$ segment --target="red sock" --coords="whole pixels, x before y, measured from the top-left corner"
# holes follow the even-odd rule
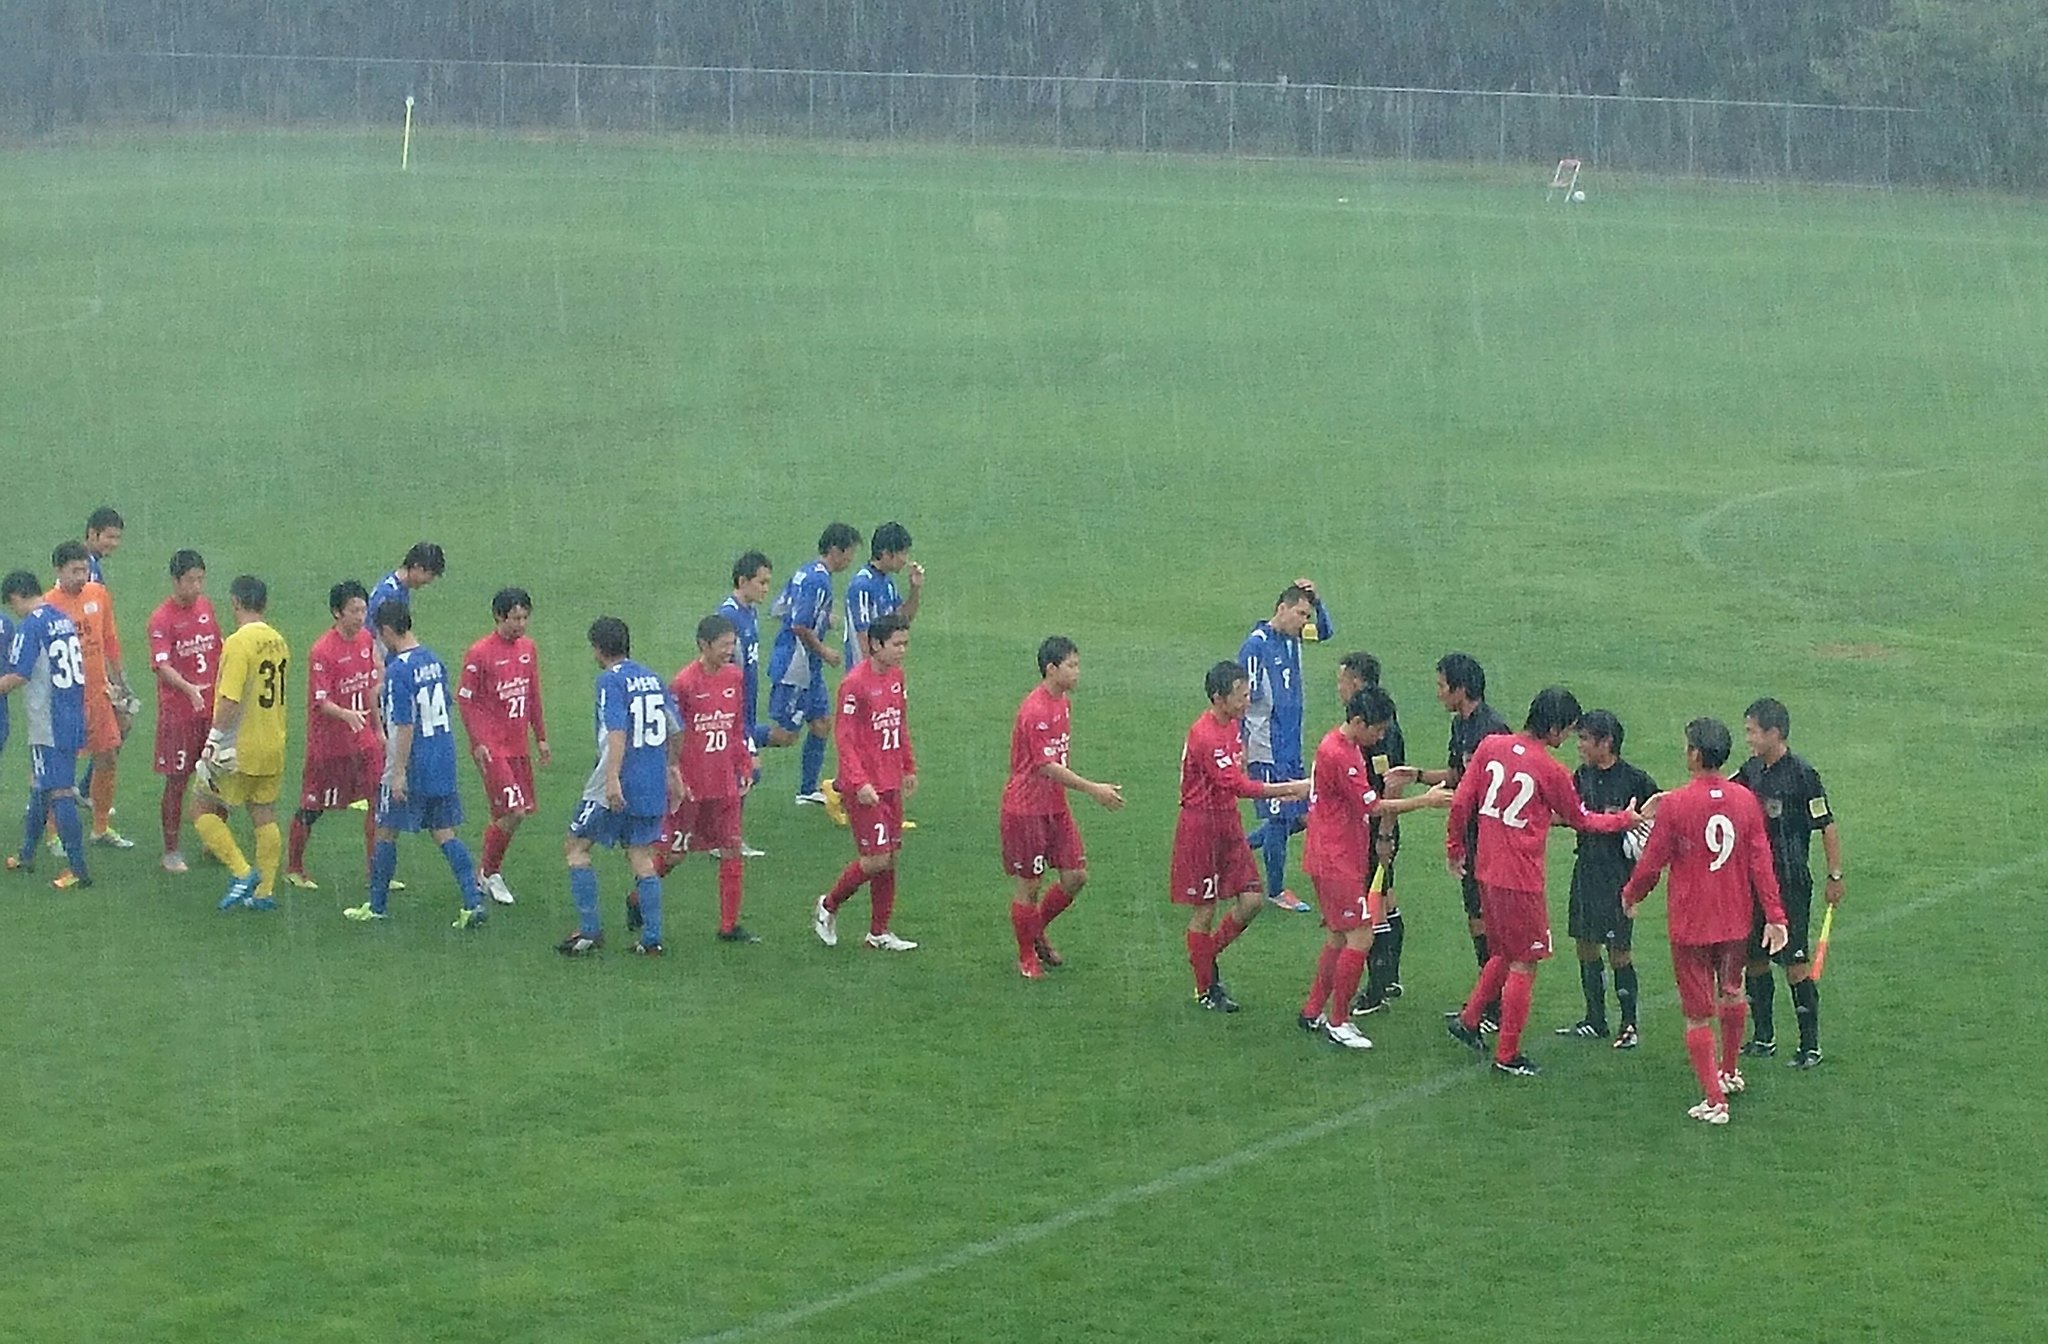
[[[1240,921],[1234,911],[1223,918],[1213,936],[1215,940],[1215,950],[1218,955],[1238,938],[1247,926]]]
[[[1510,1061],[1519,1054],[1519,1042],[1531,1014],[1534,974],[1510,970],[1507,974],[1501,994],[1502,1012],[1496,1059],[1502,1062]]]
[[[1040,910],[1032,904],[1013,901],[1010,907],[1010,915],[1020,960],[1035,956],[1035,942],[1040,930]]]
[[[487,876],[498,874],[511,837],[494,822],[485,827],[483,834],[481,874]]]
[[[294,813],[288,829],[288,845],[286,871],[296,873],[303,873],[305,851],[311,829],[300,814]]]
[[[719,859],[718,884],[720,932],[729,934],[738,926],[743,892],[744,860],[736,856]]]
[[[870,935],[879,935],[889,931],[896,892],[896,871],[892,868],[881,870],[874,875],[870,886],[871,902]]]
[[[1719,1104],[1726,1101],[1715,1066],[1715,1046],[1712,1027],[1707,1025],[1695,1026],[1688,1025],[1685,1032],[1685,1043],[1696,1075],[1701,1083],[1706,1100]]]
[[[1328,1016],[1331,1025],[1341,1025],[1349,1021],[1351,1003],[1358,990],[1365,966],[1367,953],[1347,946],[1341,949],[1335,963],[1334,972],[1333,997]]]
[[[1073,898],[1061,885],[1055,884],[1046,891],[1037,907],[1040,932],[1071,905]]]
[[[1341,950],[1326,943],[1320,950],[1309,995],[1301,1010],[1301,1017],[1312,1018],[1322,1013],[1335,980],[1338,956]]]
[[[1722,1035],[1720,1072],[1732,1074],[1739,1071],[1739,1053],[1747,1018],[1747,1003],[1743,999],[1730,1003],[1725,1002],[1720,1006],[1719,1015],[1720,1027]]]
[[[184,798],[189,776],[167,775],[164,780],[160,811],[161,826],[165,853],[176,851],[179,847],[180,832]]]
[[[869,876],[857,862],[853,862],[844,869],[826,895],[825,904],[828,911],[836,912],[851,895],[869,881]]]
[[[1480,974],[1460,1016],[1462,1023],[1469,1029],[1476,1030],[1485,1007],[1498,999],[1507,976],[1507,959],[1497,955],[1489,958],[1482,968]]]
[[[1190,929],[1186,934],[1188,952],[1198,994],[1206,993],[1214,982],[1216,957],[1215,934]]]

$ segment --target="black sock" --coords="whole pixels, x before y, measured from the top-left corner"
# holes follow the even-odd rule
[[[1818,1050],[1818,1032],[1819,998],[1817,982],[1809,978],[1790,985],[1789,992],[1794,1004],[1798,1023],[1801,1050],[1810,1052]]]
[[[1775,980],[1769,970],[1759,975],[1746,976],[1746,989],[1751,1014],[1753,1038],[1759,1041],[1775,1041],[1773,1013],[1775,991]]]
[[[1391,938],[1376,931],[1376,937],[1367,957],[1367,976],[1362,995],[1366,1003],[1375,1005],[1384,1001],[1385,989],[1391,978],[1389,971],[1390,956],[1389,951]]]
[[[1624,1027],[1636,1026],[1638,984],[1636,967],[1631,963],[1614,969],[1615,992],[1621,1022]]]
[[[1597,1026],[1604,1027],[1606,1023],[1604,964],[1597,960],[1582,961],[1579,966],[1586,1007],[1584,1020]],[[1620,970],[1617,970],[1617,991],[1619,991]]]
[[[1400,981],[1400,961],[1405,929],[1405,924],[1401,911],[1395,910],[1387,916],[1389,931],[1386,938],[1387,950],[1387,982],[1391,984]]]
[[[1479,967],[1483,970],[1489,959],[1489,945],[1488,936],[1483,932],[1470,935]]]

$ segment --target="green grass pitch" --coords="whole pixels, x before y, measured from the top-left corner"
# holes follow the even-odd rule
[[[2048,249],[2039,202],[1601,179],[1583,207],[1545,206],[1545,175],[724,143],[582,144],[423,135],[406,176],[385,137],[235,133],[0,151],[0,439],[8,468],[0,567],[35,566],[102,501],[130,522],[110,571],[134,672],[171,549],[201,548],[222,610],[227,578],[256,571],[302,660],[335,578],[376,579],[419,537],[448,546],[450,574],[416,600],[423,639],[450,659],[485,629],[495,587],[532,588],[558,759],[507,870],[521,903],[464,937],[438,854],[404,845],[396,921],[366,930],[340,920],[360,863],[352,818],[316,831],[312,866],[328,885],[269,917],[216,915],[217,870],[159,874],[146,731],[123,756],[119,822],[143,847],[101,859],[90,895],[15,879],[0,893],[6,1125],[0,1127],[0,1337],[61,1341],[1307,1340],[2041,1338],[2042,1002],[2044,542]],[[1683,721],[1781,695],[1841,814],[1851,881],[1825,983],[1825,1069],[1760,1068],[1729,1129],[1697,1127],[1656,904],[1642,930],[1645,1047],[1630,1056],[1549,1036],[1579,1010],[1569,955],[1540,978],[1530,1044],[1548,1075],[1531,1086],[1482,1071],[1441,1030],[1472,963],[1432,819],[1409,826],[1407,997],[1369,1027],[1379,1049],[1344,1057],[1293,1030],[1317,937],[1308,918],[1268,911],[1225,961],[1242,1015],[1197,1013],[1164,880],[1180,744],[1202,680],[1297,572],[1321,582],[1339,638],[1307,651],[1314,733],[1333,720],[1336,653],[1376,650],[1419,758],[1442,750],[1430,666],[1448,648],[1478,654],[1511,719],[1551,680],[1625,719],[1630,757],[1673,781]],[[922,776],[896,924],[925,947],[904,959],[815,945],[805,912],[851,849],[817,812],[790,806],[795,753],[775,753],[748,819],[751,950],[714,944],[711,869],[670,881],[670,959],[565,962],[549,949],[569,921],[558,839],[589,756],[587,622],[624,614],[644,660],[672,671],[739,549],[762,545],[786,576],[829,520],[907,522],[931,577],[908,664]],[[1010,716],[1050,631],[1083,646],[1074,764],[1127,787],[1123,814],[1078,806],[1095,880],[1059,932],[1071,964],[1041,985],[1015,976],[994,844]],[[18,814],[25,757],[18,733],[0,768],[0,817]],[[600,867],[616,930],[624,866]]]

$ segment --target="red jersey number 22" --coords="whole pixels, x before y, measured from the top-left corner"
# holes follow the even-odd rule
[[[1536,792],[1536,784],[1531,775],[1519,771],[1510,775],[1498,761],[1487,761],[1485,767],[1490,781],[1479,810],[1482,815],[1493,817],[1509,828],[1516,829],[1526,828],[1529,822],[1522,812]],[[1498,805],[1503,787],[1511,781],[1516,791],[1504,810]]]

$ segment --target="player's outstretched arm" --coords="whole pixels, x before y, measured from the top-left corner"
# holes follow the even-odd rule
[[[1454,797],[1453,791],[1437,785],[1421,795],[1397,798],[1382,797],[1371,807],[1371,815],[1378,817],[1389,817],[1428,808],[1449,809]]]
[[[1067,789],[1086,794],[1108,810],[1119,810],[1124,804],[1120,785],[1093,782],[1066,767],[1056,763],[1047,763],[1038,768],[1040,774]]]

